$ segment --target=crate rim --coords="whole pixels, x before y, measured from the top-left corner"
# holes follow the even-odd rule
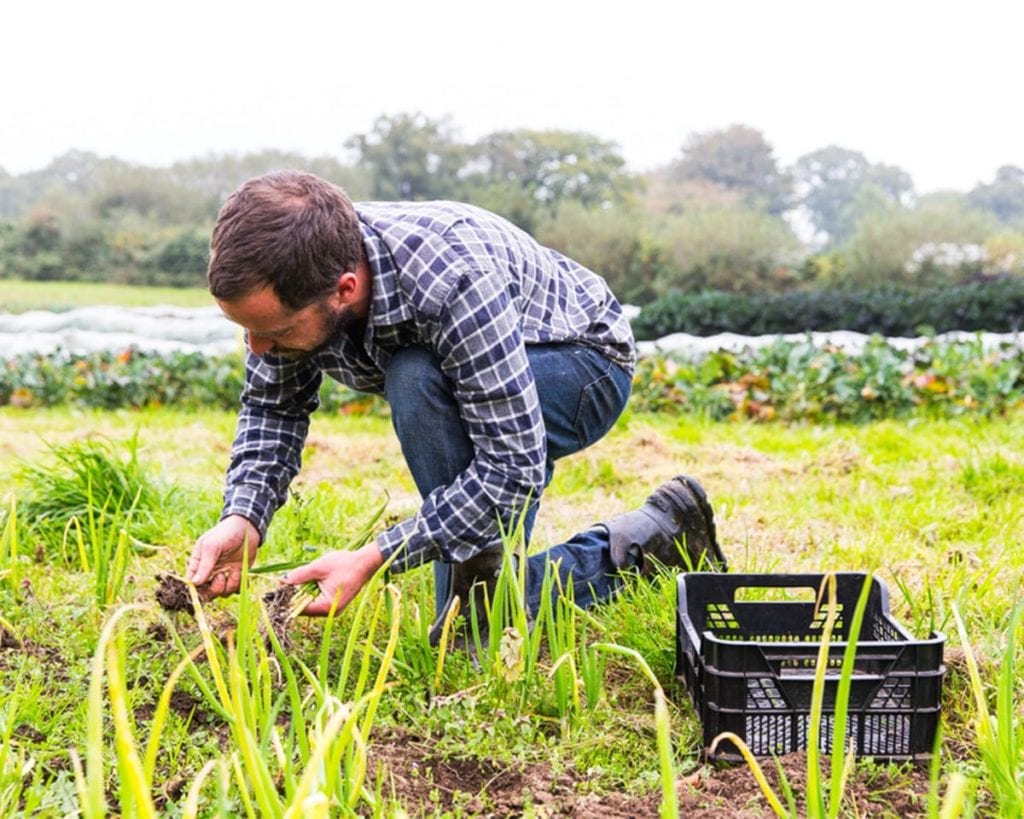
[[[792,641],[782,640],[773,640],[769,641],[753,639],[725,639],[715,636],[713,632],[706,630],[701,633],[702,644],[704,639],[717,644],[737,646],[754,645],[762,648],[778,646],[797,647],[820,647],[822,639]],[[912,645],[932,645],[946,642],[946,633],[941,631],[932,631],[927,638],[911,638]],[[899,641],[887,640],[859,640],[855,641],[857,646],[878,647],[882,648],[896,644],[906,644]],[[829,648],[844,648],[852,641],[846,640],[829,639]]]

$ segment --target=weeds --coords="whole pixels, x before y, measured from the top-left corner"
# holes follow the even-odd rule
[[[153,573],[181,563],[192,542],[180,525],[169,542],[175,553],[140,562],[131,539],[118,555],[118,537],[135,496],[127,495],[114,526],[99,523],[108,488],[94,484],[90,505],[111,549],[107,578],[124,580],[99,618],[98,560],[84,513],[38,564],[20,485],[17,504],[0,519],[0,714],[0,814],[50,816],[158,813],[187,816],[325,815],[464,814],[477,787],[486,811],[502,780],[427,783],[421,802],[408,789],[463,759],[493,763],[493,770],[539,768],[570,781],[574,796],[645,798],[645,810],[685,814],[705,797],[679,786],[679,772],[700,768],[700,727],[672,689],[672,584],[628,583],[612,603],[583,612],[557,593],[541,613],[526,611],[512,537],[500,587],[484,601],[479,646],[463,610],[450,623],[444,652],[430,648],[427,638],[433,603],[429,571],[377,578],[346,610],[320,621],[292,621],[290,650],[264,628],[263,583],[248,571],[243,596],[206,605],[206,623],[165,619],[153,605],[119,607],[145,601]],[[571,529],[581,523],[579,509],[630,502],[628,486],[693,459],[713,494],[725,548],[736,568],[813,571],[823,564],[871,568],[890,579],[900,571],[894,615],[920,629],[942,626],[960,600],[967,630],[982,646],[977,671],[995,743],[987,762],[982,754],[980,722],[964,715],[968,676],[957,677],[943,710],[947,729],[935,761],[929,816],[1016,809],[997,780],[1020,786],[1020,680],[1020,661],[1006,652],[1021,641],[1021,618],[1007,631],[1006,608],[1017,592],[1023,564],[1015,543],[1020,501],[1012,446],[1020,434],[1020,421],[892,423],[855,427],[722,425],[635,413],[595,461],[585,452],[550,490],[538,531]],[[304,497],[263,548],[264,569],[302,556],[300,539],[344,542],[353,509],[375,507],[380,483],[344,463],[345,493],[299,487]],[[185,481],[191,468],[204,516],[218,505],[209,437],[183,440],[167,466]],[[827,812],[863,796],[863,767],[848,770],[841,750],[846,734],[817,785]],[[0,434],[12,453],[33,423],[72,437],[82,420],[25,412]],[[384,420],[355,420],[361,446],[387,440]],[[781,810],[793,814],[805,796],[784,782],[774,789]],[[154,412],[144,417],[157,437],[182,417]],[[323,434],[350,434],[353,424],[321,416]],[[404,508],[416,495],[406,476],[394,480]],[[451,648],[456,634],[468,635],[477,656]],[[127,420],[112,416],[101,421],[113,437]],[[85,688],[98,678],[99,706],[93,709]],[[224,433],[229,421],[211,415],[202,421]],[[156,511],[197,520],[194,508]],[[399,759],[403,740],[419,765]],[[66,747],[76,747],[79,763],[68,767]],[[965,473],[963,453],[969,451],[975,472]],[[547,591],[558,592],[557,575],[551,574]]]
[[[112,499],[110,495],[97,511],[90,484],[87,488],[88,506],[85,513],[85,529],[77,516],[71,517],[66,525],[61,550],[66,565],[72,562],[68,555],[68,541],[73,538],[73,544],[81,571],[92,574],[94,579],[94,599],[99,606],[109,606],[119,599],[126,577],[131,549],[129,531],[138,496],[126,512],[120,508],[108,509]]]
[[[107,439],[91,438],[49,447],[52,462],[28,463],[21,467],[17,476],[25,486],[21,507],[23,517],[28,521],[51,557],[61,554],[67,528],[71,520],[91,520],[104,529],[117,528],[115,520],[131,509],[130,528],[126,530],[131,546],[136,549],[162,541],[166,533],[161,511],[170,499],[164,498],[138,459],[138,432],[123,444],[125,457],[119,456],[114,444]]]
[[[1000,816],[1024,816],[1024,723],[1014,709],[1015,688],[1018,684],[1017,663],[1017,651],[1021,640],[1022,618],[1020,605],[1011,610],[996,688],[995,713],[989,711],[984,686],[969,638],[958,608],[953,604],[953,614],[964,650],[976,712],[975,719],[979,755],[985,780]]]
[[[5,703],[0,706],[0,816],[9,816],[14,814],[26,797],[31,798],[31,789],[25,787],[33,778],[36,765],[35,760],[20,747],[14,738],[13,731],[21,703],[21,692],[17,690],[10,693]]]
[[[15,594],[20,586],[18,518],[16,500],[11,494],[7,513],[2,519],[3,527],[0,536],[0,583],[5,583],[11,590]]]

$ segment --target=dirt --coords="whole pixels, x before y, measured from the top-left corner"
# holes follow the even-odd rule
[[[399,798],[410,815],[424,815],[452,811],[462,815],[496,817],[529,815],[594,819],[609,817],[657,817],[661,802],[660,790],[636,796],[625,792],[597,794],[587,776],[572,769],[557,772],[546,764],[505,764],[479,758],[445,759],[432,755],[428,741],[414,735],[393,731],[375,738],[370,747],[370,770],[381,764],[385,778],[384,793]],[[722,767],[705,766],[675,782],[680,814],[689,817],[729,817],[735,819],[773,815],[750,770],[744,766]],[[929,777],[923,768],[859,766],[847,787],[843,815],[895,816],[904,818],[925,813]],[[796,796],[800,814],[806,785],[807,759],[803,753],[783,757],[779,761]],[[779,793],[778,775],[771,759],[762,763],[771,786]],[[828,784],[827,760],[823,760],[823,783]]]
[[[191,615],[195,613],[189,589],[189,584],[179,576],[169,573],[160,573],[155,575],[158,584],[154,593],[157,601],[164,610],[170,612],[184,611]]]
[[[291,603],[296,591],[297,587],[289,585],[284,585],[275,588],[265,594],[262,598],[272,630],[283,651],[288,651],[292,645],[292,639],[290,633],[291,618],[290,613]],[[266,623],[261,619],[259,629],[269,650],[273,650],[266,628]]]
[[[185,691],[177,690],[172,693],[168,704],[169,710],[188,723],[193,726],[212,727],[220,724],[220,719],[212,712],[208,710],[202,700]],[[156,701],[136,707],[133,712],[134,718],[138,724],[143,724],[151,721],[156,711]]]
[[[0,627],[0,649],[10,648],[17,649],[22,649],[22,641],[14,634],[1,624]]]

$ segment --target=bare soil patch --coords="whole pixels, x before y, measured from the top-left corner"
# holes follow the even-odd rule
[[[421,737],[393,730],[375,737],[370,746],[371,771],[381,764],[386,777],[384,792],[398,798],[411,816],[453,811],[462,815],[496,817],[519,816],[530,810],[539,816],[595,819],[606,817],[658,817],[662,794],[657,791],[638,796],[625,793],[595,793],[588,778],[572,769],[556,772],[547,764],[500,763],[480,758],[445,759],[433,753],[430,744]],[[695,773],[678,780],[676,786],[681,815],[689,817],[730,817],[740,819],[773,815],[749,768],[742,766],[718,767],[707,765]],[[853,780],[847,785],[844,815],[911,817],[925,814],[928,786],[927,771],[913,766],[857,766]],[[806,790],[807,755],[801,753],[784,756],[779,762],[801,808]],[[762,762],[769,783],[779,792],[779,776],[771,759]],[[828,783],[828,761],[823,759],[823,783]]]

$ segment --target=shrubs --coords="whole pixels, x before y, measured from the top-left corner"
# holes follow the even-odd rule
[[[924,291],[884,288],[856,291],[808,291],[753,297],[714,291],[694,295],[678,293],[664,297],[645,307],[632,324],[638,339],[654,339],[675,332],[684,332],[696,335],[711,335],[722,332],[755,335],[812,331],[847,330],[893,336],[917,336],[924,327],[934,332],[965,331],[1013,332],[1024,328],[1024,278],[1006,278],[998,280]]]
[[[987,350],[979,339],[966,342],[929,341],[914,351],[901,349],[875,336],[860,353],[813,345],[809,339],[793,342],[780,339],[760,349],[735,353],[720,350],[695,359],[650,356],[640,361],[633,389],[632,406],[638,410],[700,413],[715,419],[862,420],[905,415],[918,411],[944,415],[1005,413],[1024,402],[1024,351],[1013,344]],[[238,356],[210,360],[197,354],[176,354],[169,357],[126,353],[85,356],[23,356],[0,365],[0,404],[25,407],[67,404],[108,409],[172,404],[179,408],[237,409],[244,370]],[[387,413],[387,406],[381,397],[357,393],[326,378],[320,394],[322,411],[349,414]]]
[[[244,364],[240,355],[211,358],[198,353],[175,352],[169,355],[142,352],[129,348],[117,353],[104,351],[81,356],[58,352],[51,354],[25,354],[0,362],[0,406],[45,407],[64,405],[98,409],[141,408],[171,405],[183,409],[211,408],[233,410],[238,408],[244,380]],[[352,413],[380,409],[383,399],[354,392],[326,378],[320,395],[322,410]]]
[[[811,344],[810,340],[791,343],[781,339],[758,350],[739,353],[719,351],[695,360],[652,357],[640,361],[632,400],[635,410],[693,412],[718,420],[835,420],[860,422],[921,412],[946,417],[970,414],[987,416],[1005,413],[1024,404],[1024,350],[1010,345],[987,351],[979,340],[955,343],[929,342],[915,350],[898,349],[877,336],[859,354]]]

